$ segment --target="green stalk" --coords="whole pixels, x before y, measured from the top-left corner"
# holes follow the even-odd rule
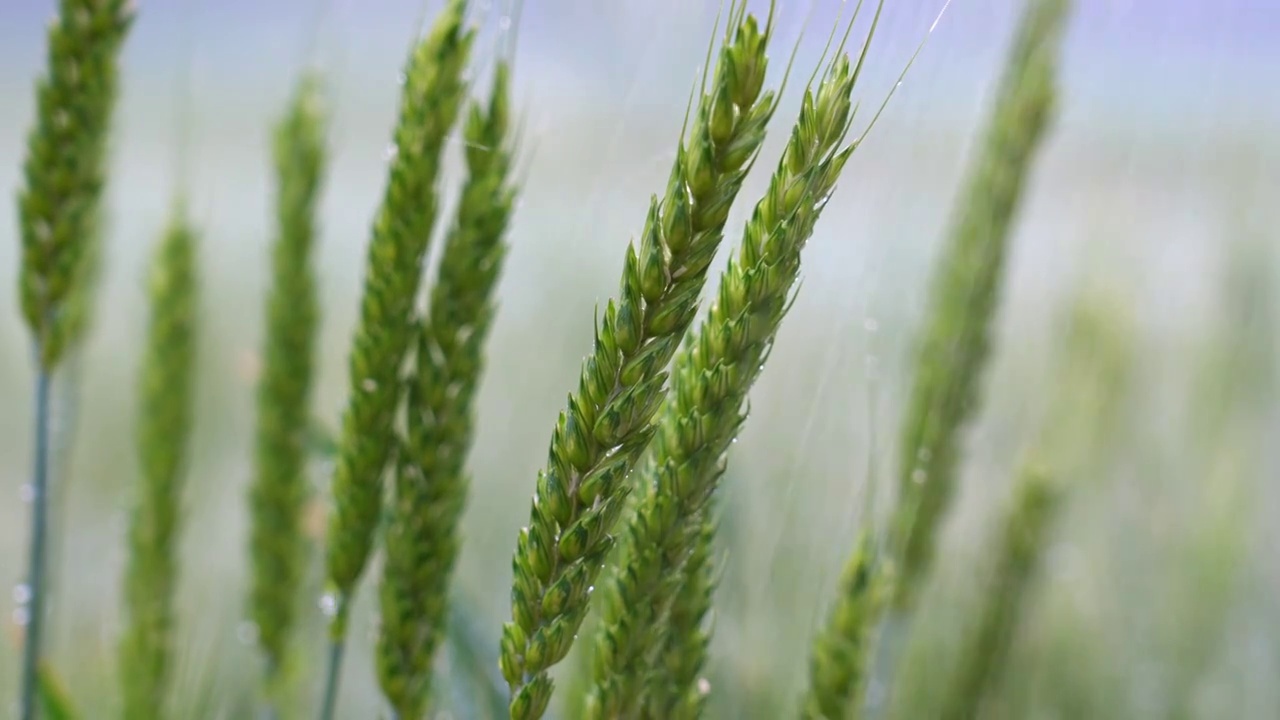
[[[1029,596],[1031,584],[1043,554],[1056,509],[1060,504],[1061,492],[1041,470],[1027,467],[1022,473],[1013,507],[1007,516],[1002,533],[991,553],[996,563],[988,590],[983,593],[976,626],[961,648],[957,675],[946,693],[940,720],[967,720],[978,717],[985,701],[998,682]]]
[[[512,621],[504,626],[500,661],[511,690],[510,714],[513,720],[529,720],[543,716],[554,688],[547,671],[567,655],[587,611],[590,593],[613,542],[609,534],[625,506],[629,486],[628,475],[654,433],[654,417],[667,394],[665,369],[696,314],[709,266],[722,239],[727,215],[762,141],[775,105],[773,92],[761,93],[767,63],[765,52],[772,30],[772,15],[761,32],[756,19],[735,2],[710,88],[700,96],[691,133],[680,142],[664,200],[653,198],[639,248],[629,246],[618,299],[610,301],[597,328],[593,350],[584,363],[578,392],[571,394],[553,433],[546,470],[539,474],[528,527],[521,530],[513,563]]]
[[[192,413],[196,333],[197,296],[196,257],[197,237],[179,206],[155,251],[150,282],[150,317],[142,369],[138,435],[141,481],[129,533],[129,554],[124,587],[126,622],[120,648],[125,718],[136,720],[165,717],[167,686],[173,664],[173,631],[182,492],[189,448]]]
[[[416,720],[424,715],[435,653],[445,635],[449,583],[461,541],[458,528],[469,482],[464,464],[472,443],[474,397],[483,371],[484,347],[495,311],[494,293],[506,252],[505,233],[514,205],[515,191],[511,183],[512,143],[509,119],[509,66],[500,60],[487,106],[475,102],[470,109],[464,128],[468,173],[454,224],[448,233],[427,316],[418,337],[416,368],[407,399],[407,437],[394,480],[394,494],[385,535],[385,562],[380,590],[381,621],[376,656],[380,687],[400,720]]]
[[[19,292],[22,314],[31,332],[38,368],[36,374],[30,550],[26,584],[29,590],[20,689],[20,719],[33,720],[38,716],[38,686],[46,593],[50,480],[50,391],[54,373],[69,344],[74,344],[86,322],[88,285],[94,270],[96,231],[106,173],[107,145],[117,95],[118,55],[133,16],[127,0],[62,0],[47,36],[47,67],[36,87],[37,117],[27,139],[23,185],[17,198],[21,247]]]
[[[1068,0],[1034,0],[1020,22],[1001,82],[982,151],[962,193],[957,218],[938,265],[901,440],[899,464],[899,508],[892,537],[892,552],[901,563],[895,599],[901,609],[910,606],[932,561],[937,531],[953,495],[963,429],[979,407],[981,382],[989,354],[991,328],[999,302],[1000,289],[1013,223],[1036,153],[1047,130],[1055,104],[1057,42],[1067,19]]]
[[[666,616],[683,584],[696,585],[695,579],[685,574],[686,558],[710,538],[708,505],[726,465],[725,455],[745,420],[745,399],[761,371],[790,302],[800,269],[801,253],[856,143],[844,144],[853,115],[851,95],[865,58],[865,47],[855,66],[843,53],[828,69],[816,90],[806,90],[800,115],[765,196],[759,201],[745,230],[741,248],[722,275],[718,296],[707,317],[675,361],[671,394],[639,485],[643,496],[627,529],[622,566],[609,578],[607,598],[596,642],[595,684],[588,702],[588,717],[637,716],[655,671],[654,662],[671,633]],[[694,641],[685,657],[669,659],[684,668],[700,668],[706,648]],[[668,698],[682,697],[695,677],[682,677],[680,686],[668,688]],[[664,698],[654,698],[651,711],[660,716],[672,711]],[[688,617],[702,617],[705,608],[674,608]],[[709,601],[710,590],[692,594],[691,602]]]
[[[264,369],[257,393],[257,423],[255,475],[248,497],[251,512],[250,551],[252,574],[248,603],[267,666],[264,682],[269,704],[275,705],[286,681],[290,646],[307,560],[307,543],[301,527],[307,491],[305,444],[311,416],[309,405],[314,372],[314,345],[319,313],[312,255],[317,233],[317,207],[325,164],[325,123],[317,78],[307,77],[300,82],[288,111],[274,130],[274,158],[276,174],[276,238],[272,251],[272,282],[266,306]]]
[[[465,0],[451,0],[426,37],[415,46],[407,65],[386,191],[373,225],[364,289],[350,360],[350,394],[341,429],[338,458],[332,488],[333,507],[330,515],[326,564],[331,606],[330,633],[332,643],[344,642],[349,601],[371,553],[382,507],[384,474],[396,443],[394,424],[402,389],[399,373],[414,335],[414,305],[420,285],[422,266],[437,214],[436,184],[444,144],[456,120],[464,95],[463,74],[475,33],[464,27]],[[339,662],[343,653],[330,649],[330,662]],[[330,668],[328,676],[336,683],[340,668]],[[326,697],[337,689],[326,686]]]

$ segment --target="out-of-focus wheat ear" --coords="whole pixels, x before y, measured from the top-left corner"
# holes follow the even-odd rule
[[[303,514],[308,494],[306,440],[311,416],[310,402],[315,362],[315,342],[319,313],[313,254],[318,232],[318,206],[326,162],[326,122],[318,77],[302,77],[286,112],[273,131],[273,152],[276,188],[274,238],[271,249],[271,282],[266,302],[262,374],[257,389],[257,424],[254,477],[249,490],[251,578],[248,605],[267,667],[264,684],[271,706],[281,702],[293,634],[307,562],[307,541],[303,532]]]
[[[962,644],[956,675],[948,690],[940,717],[944,720],[968,720],[979,716],[985,699],[998,683],[1031,591],[1036,572],[1044,554],[1062,492],[1044,470],[1030,464],[1024,469],[1015,489],[1015,500],[1005,519],[1001,533],[988,555],[995,563],[988,588],[982,593],[972,631]]]
[[[845,565],[835,599],[829,611],[826,623],[812,642],[808,686],[801,702],[799,717],[809,720],[853,720],[862,716],[862,701],[869,676],[876,625],[875,620],[888,598],[890,571],[885,567],[873,533],[864,531],[860,536],[854,551]]]
[[[173,665],[174,609],[181,524],[181,502],[187,469],[193,399],[198,304],[197,291],[197,235],[179,206],[158,245],[152,263],[149,291],[150,314],[140,380],[141,393],[137,432],[140,478],[128,536],[128,554],[124,588],[125,627],[121,641],[119,670],[122,682],[124,717],[145,719],[166,717],[168,682]]]
[[[653,197],[639,246],[628,247],[618,298],[609,302],[596,329],[593,351],[584,362],[578,391],[571,394],[553,432],[546,469],[539,473],[528,526],[520,531],[513,563],[512,621],[504,626],[500,664],[511,689],[510,713],[513,720],[529,720],[543,716],[554,689],[548,671],[568,654],[586,612],[590,595],[614,540],[610,533],[622,513],[631,484],[628,475],[654,433],[654,418],[666,395],[667,366],[696,315],[708,268],[721,242],[728,214],[763,140],[767,123],[776,107],[773,92],[762,92],[773,21],[761,25],[736,2],[729,14],[729,30],[709,85],[696,102],[691,130],[679,144],[664,198]]]
[[[350,392],[338,443],[339,451],[332,486],[332,508],[328,524],[326,559],[331,640],[330,664],[340,664],[349,600],[371,555],[383,505],[383,478],[396,443],[394,423],[402,392],[400,371],[415,335],[414,308],[421,280],[423,261],[434,228],[438,207],[437,183],[443,149],[465,97],[464,75],[475,33],[464,25],[465,0],[450,0],[427,34],[412,50],[404,75],[399,118],[394,135],[385,194],[373,224],[362,299],[349,361]],[[322,702],[322,717],[332,717],[340,668],[331,667]]]
[[[19,716],[24,720],[36,717],[44,610],[49,498],[50,402],[52,375],[68,347],[80,337],[88,315],[89,291],[96,258],[93,251],[106,175],[107,150],[118,90],[119,55],[134,13],[129,0],[62,0],[47,33],[46,66],[36,85],[36,118],[27,138],[22,181],[17,200],[21,250],[18,268],[18,291],[22,315],[32,335],[37,366],[31,516],[30,556],[26,584],[30,591],[26,614]]]
[[[708,506],[726,466],[726,454],[746,418],[745,400],[760,373],[794,294],[804,248],[857,142],[845,143],[852,118],[852,93],[862,65],[841,52],[804,96],[800,114],[764,197],[757,203],[744,231],[742,244],[721,277],[718,294],[704,321],[674,361],[670,396],[637,485],[643,496],[626,529],[622,565],[606,579],[601,626],[596,636],[595,684],[587,704],[589,718],[629,717],[644,709],[660,713],[644,697],[664,667],[701,668],[707,643],[691,638],[672,637],[678,628],[667,617],[687,585],[700,583],[685,568],[708,530]],[[697,690],[683,685],[672,690],[682,697]],[[661,650],[668,645],[687,654],[683,657]],[[696,673],[680,680],[696,682]]]
[[[380,589],[381,620],[376,653],[378,676],[382,690],[400,720],[413,720],[424,716],[435,653],[445,635],[449,585],[461,541],[458,526],[469,484],[465,463],[472,444],[475,395],[484,369],[484,347],[496,308],[494,294],[507,248],[505,237],[516,195],[511,176],[513,143],[510,115],[510,68],[505,60],[498,61],[488,102],[471,104],[463,127],[467,172],[456,216],[446,237],[438,272],[418,338],[415,373],[406,399],[407,435],[395,475],[385,539],[385,561]]]
[[[938,527],[954,493],[956,469],[961,457],[961,432],[980,404],[981,387],[1015,216],[1055,106],[1058,42],[1067,18],[1068,0],[1035,0],[1030,3],[1017,28],[980,153],[960,195],[952,228],[937,266],[915,368],[913,385],[901,433],[898,468],[899,506],[892,535],[893,553],[900,558],[896,605],[909,606],[931,564]]]

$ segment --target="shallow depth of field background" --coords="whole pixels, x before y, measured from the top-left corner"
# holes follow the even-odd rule
[[[1080,0],[1066,47],[1061,117],[1036,170],[1018,224],[984,408],[969,435],[963,490],[944,537],[940,586],[963,586],[1022,452],[1038,437],[1055,378],[1054,343],[1065,312],[1082,292],[1101,291],[1131,325],[1135,369],[1105,474],[1079,486],[1087,512],[1072,513],[1049,554],[1043,586],[1058,610],[1031,615],[1061,631],[1066,668],[1104,663],[1109,670],[1077,681],[1115,684],[1118,716],[1169,717],[1184,610],[1220,589],[1189,581],[1199,562],[1241,570],[1228,586],[1220,641],[1192,698],[1200,717],[1280,716],[1280,624],[1274,611],[1280,590],[1280,443],[1257,443],[1226,481],[1204,471],[1217,452],[1196,428],[1193,388],[1209,351],[1231,333],[1229,259],[1239,254],[1273,294],[1251,304],[1256,320],[1238,336],[1242,351],[1280,357],[1280,131],[1280,94],[1274,93],[1280,8],[1257,0]],[[51,631],[52,656],[90,717],[107,716],[92,700],[112,688],[123,536],[135,468],[132,431],[146,255],[181,184],[204,235],[199,407],[184,536],[181,678],[217,677],[231,697],[247,686],[257,660],[243,615],[245,510],[271,203],[267,132],[300,68],[313,60],[327,71],[333,95],[332,157],[319,255],[324,317],[315,413],[334,427],[346,392],[346,351],[357,302],[369,221],[378,200],[403,58],[424,11],[438,11],[440,0],[221,0],[144,0],[128,46],[109,195],[108,260],[94,333],[74,367],[78,391],[58,408],[75,416],[75,453],[58,461],[64,497]],[[731,457],[725,488],[725,577],[720,591],[712,685],[724,717],[775,717],[789,707],[804,677],[808,637],[821,615],[860,519],[871,466],[887,501],[911,352],[929,274],[1019,3],[1014,0],[955,0],[874,131],[852,161],[807,251],[802,291],[752,399],[752,416]],[[489,354],[457,586],[491,633],[507,615],[510,557],[554,421],[590,341],[593,309],[614,291],[626,242],[640,230],[649,193],[661,191],[718,5],[711,0],[527,1],[516,65],[526,175]],[[5,0],[0,3],[0,582],[0,716],[14,697],[17,650],[10,592],[24,573],[27,525],[21,489],[30,471],[31,361],[16,305],[16,190],[51,0]],[[789,49],[808,25],[772,138],[729,226],[740,229],[795,116],[800,89],[840,8],[834,0],[781,0],[773,68],[779,78]],[[935,18],[941,0],[889,1],[862,88],[864,125]],[[367,717],[375,701],[367,612],[358,624],[344,682],[345,717]],[[1270,380],[1250,389],[1254,436],[1280,439],[1274,361]],[[1205,545],[1224,556],[1204,558],[1197,530],[1215,502],[1230,509]],[[477,48],[482,83],[491,64],[500,2]],[[320,614],[313,602],[311,642],[319,658]],[[459,152],[454,146],[446,194],[457,184]],[[328,470],[317,464],[314,480],[322,494]],[[962,602],[936,605],[960,617]]]

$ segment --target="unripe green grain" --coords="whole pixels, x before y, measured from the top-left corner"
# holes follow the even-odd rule
[[[371,554],[383,500],[383,477],[394,443],[394,421],[402,390],[398,375],[414,335],[414,306],[420,283],[423,260],[436,218],[438,202],[436,185],[443,148],[464,98],[463,73],[475,32],[464,28],[465,1],[451,0],[426,37],[414,48],[406,70],[400,112],[384,198],[373,225],[364,290],[349,364],[350,394],[342,425],[332,493],[333,507],[329,525],[326,560],[328,578],[338,608],[330,628],[337,639],[344,635],[347,602]]]
[[[182,496],[190,438],[196,341],[197,290],[196,263],[197,238],[180,207],[157,247],[150,283],[150,316],[142,368],[138,436],[141,478],[129,533],[129,553],[125,581],[126,624],[120,648],[120,669],[123,686],[124,717],[134,720],[166,717],[167,686],[173,663],[174,612]]]
[[[537,718],[545,712],[553,688],[547,670],[564,658],[587,611],[589,592],[613,543],[610,531],[623,510],[629,489],[626,477],[654,433],[654,416],[665,397],[665,370],[696,313],[707,270],[722,239],[725,221],[775,108],[774,94],[762,91],[771,21],[763,28],[735,4],[709,89],[701,93],[687,142],[681,141],[664,198],[653,198],[639,248],[632,244],[627,250],[619,297],[610,301],[597,328],[592,354],[584,362],[578,392],[570,396],[553,434],[547,466],[538,479],[528,527],[520,532],[513,564],[512,621],[504,627],[501,666],[512,692],[511,713],[513,720]]]
[[[1055,105],[1057,40],[1067,19],[1067,0],[1036,0],[1031,3],[1018,28],[1000,86],[982,150],[961,197],[956,220],[938,266],[916,365],[914,384],[902,430],[899,464],[899,509],[892,540],[902,570],[895,602],[904,607],[910,604],[931,563],[937,530],[953,495],[962,430],[977,409],[983,372],[989,356],[991,328],[999,302],[1000,287],[1014,220],[1031,168],[1048,126]]]
[[[276,177],[276,238],[271,252],[272,281],[266,307],[264,366],[257,397],[256,473],[248,495],[251,513],[250,554],[252,569],[249,608],[267,664],[267,693],[275,694],[285,672],[307,561],[307,543],[302,526],[307,489],[305,444],[311,416],[310,401],[315,362],[314,349],[319,316],[313,254],[317,231],[317,208],[325,165],[325,121],[317,78],[308,77],[301,80],[288,110],[274,130],[274,158]]]
[[[380,686],[400,720],[423,718],[436,650],[445,634],[448,588],[460,543],[458,526],[469,482],[464,464],[472,443],[474,397],[483,371],[485,343],[495,310],[494,292],[506,252],[504,237],[514,207],[515,191],[511,183],[512,145],[509,111],[509,65],[500,61],[487,105],[476,103],[470,108],[464,130],[468,171],[455,221],[448,234],[426,318],[419,333],[415,371],[407,401],[407,439],[399,458],[386,535],[385,563],[380,591],[381,621],[376,657]]]
[[[595,686],[588,701],[589,718],[636,717],[640,712],[657,717],[673,709],[660,697],[648,703],[643,696],[653,681],[656,663],[678,668],[678,685],[658,684],[666,698],[688,697],[705,656],[705,642],[674,635],[667,613],[699,619],[709,606],[710,587],[703,593],[688,590],[701,581],[686,569],[689,555],[697,556],[706,540],[709,502],[726,465],[725,454],[745,420],[745,403],[749,390],[760,373],[793,294],[799,276],[801,253],[856,143],[842,145],[852,117],[850,99],[861,66],[842,54],[830,67],[817,88],[806,90],[799,118],[768,188],[745,228],[742,246],[723,274],[716,303],[674,362],[671,396],[662,417],[639,487],[644,494],[627,529],[623,566],[607,580],[607,598],[596,642]],[[669,640],[686,653],[662,651]]]

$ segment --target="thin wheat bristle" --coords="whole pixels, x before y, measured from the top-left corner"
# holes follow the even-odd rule
[[[124,718],[165,718],[168,686],[174,659],[174,608],[182,511],[181,503],[190,443],[196,355],[197,276],[196,267],[197,236],[179,207],[157,247],[152,266],[149,295],[150,315],[140,382],[141,398],[137,433],[141,476],[129,532],[129,550],[125,581],[125,627],[120,648],[120,670],[123,690]]]
[[[415,376],[411,379],[406,403],[407,433],[398,461],[385,538],[385,562],[380,590],[381,621],[375,661],[382,690],[400,720],[422,718],[430,686],[433,657],[444,636],[449,585],[460,544],[458,526],[469,483],[465,466],[473,435],[474,398],[484,367],[484,347],[495,311],[494,293],[506,253],[504,238],[514,205],[516,191],[512,184],[512,140],[509,113],[509,65],[500,60],[487,104],[472,104],[463,131],[468,171],[456,217],[446,239],[428,310],[418,335]]]
[[[271,252],[272,280],[266,304],[264,366],[257,390],[257,425],[254,478],[249,491],[251,583],[248,606],[267,663],[267,695],[278,694],[288,661],[308,555],[302,523],[308,493],[306,439],[311,420],[310,403],[315,363],[315,346],[319,312],[313,254],[318,232],[318,205],[326,163],[326,119],[321,103],[319,79],[310,75],[300,81],[286,113],[275,127],[273,145],[276,178],[275,237]]]
[[[899,509],[893,535],[894,551],[901,562],[897,601],[901,607],[910,603],[931,563],[938,526],[953,496],[963,428],[978,408],[982,376],[989,356],[991,329],[996,313],[1014,219],[1038,150],[1047,131],[1055,103],[1057,42],[1067,18],[1067,0],[1035,0],[1025,13],[1015,35],[982,149],[961,196],[956,218],[938,266],[917,359],[912,390],[902,430],[899,461]]]
[[[690,135],[680,143],[664,199],[653,197],[639,247],[629,245],[618,299],[610,301],[597,328],[593,351],[583,365],[580,385],[556,423],[546,469],[539,474],[528,527],[520,532],[513,564],[512,621],[503,628],[501,667],[511,689],[511,715],[514,720],[541,718],[550,700],[553,686],[547,671],[566,656],[587,611],[589,595],[613,542],[610,532],[623,510],[629,488],[627,476],[654,432],[654,415],[665,398],[666,368],[695,315],[709,266],[722,239],[727,215],[764,137],[765,127],[775,108],[774,94],[762,91],[772,22],[763,28],[740,7],[735,7],[709,88],[699,98]]]
[[[843,145],[852,117],[852,96],[858,67],[842,54],[816,88],[806,89],[801,112],[765,196],[758,202],[744,232],[741,248],[722,275],[717,300],[674,364],[671,394],[638,485],[643,496],[626,530],[622,565],[608,580],[603,622],[596,638],[595,686],[587,704],[589,717],[633,716],[644,703],[643,695],[652,675],[655,655],[667,641],[666,614],[683,583],[694,581],[685,575],[686,558],[696,546],[707,522],[707,506],[725,468],[725,454],[745,420],[745,399],[760,373],[789,304],[800,269],[801,254],[855,144]],[[700,667],[704,651],[695,644],[687,648],[696,656],[678,660],[681,667]],[[689,616],[705,614],[705,610],[675,608]]]
[[[344,636],[347,603],[372,551],[383,500],[383,477],[395,443],[394,422],[403,389],[399,374],[414,335],[414,311],[424,260],[439,206],[436,189],[443,147],[459,113],[465,91],[462,77],[475,33],[464,27],[465,1],[451,0],[428,34],[413,50],[407,67],[385,194],[373,224],[363,295],[349,363],[350,394],[341,429],[338,458],[332,483],[332,509],[327,537],[326,568],[337,608],[330,626],[336,639]]]

